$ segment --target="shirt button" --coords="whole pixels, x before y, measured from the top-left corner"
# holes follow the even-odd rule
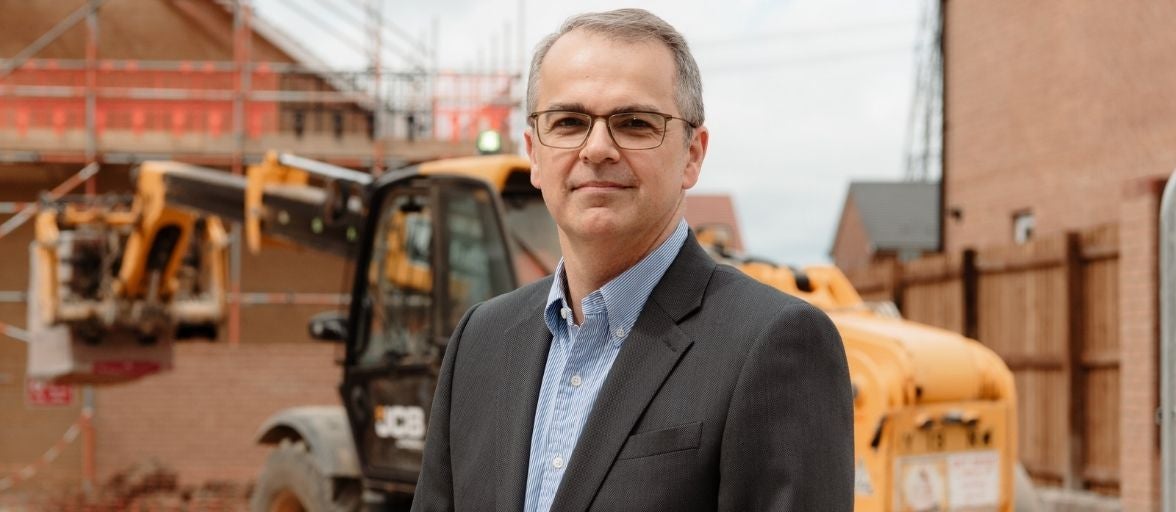
[[[568,318],[570,312],[569,308],[562,308],[560,311],[561,318],[566,319]]]
[[[581,376],[577,374],[577,375],[572,376],[570,380],[570,384],[574,387],[578,387],[582,384],[582,380]]]
[[[614,335],[618,338],[624,338],[626,335],[626,330],[622,328],[618,328],[614,331]]]
[[[553,468],[560,469],[564,466],[564,459],[560,456],[556,456],[552,461]]]

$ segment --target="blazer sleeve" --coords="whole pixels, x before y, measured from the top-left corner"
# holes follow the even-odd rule
[[[418,479],[411,508],[411,512],[454,511],[454,503],[452,469],[450,451],[450,415],[453,374],[458,346],[468,322],[478,304],[469,310],[458,324],[447,345],[440,371],[429,417],[421,470]]]
[[[853,508],[853,482],[854,474],[852,393],[845,352],[838,332],[825,314],[805,302],[782,307],[759,337],[744,362],[729,407],[723,435],[720,465],[719,511],[799,511],[850,512]]]

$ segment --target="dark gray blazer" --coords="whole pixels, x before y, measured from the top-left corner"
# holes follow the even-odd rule
[[[762,285],[730,267],[717,265],[691,236],[653,292],[618,355],[591,411],[554,499],[551,511],[762,511],[847,512],[853,509],[853,408],[846,356],[838,333],[825,314],[805,302]],[[519,511],[523,508],[534,413],[551,337],[542,314],[551,281],[550,277],[472,308],[457,328],[447,348],[429,422],[422,470],[412,511]]]

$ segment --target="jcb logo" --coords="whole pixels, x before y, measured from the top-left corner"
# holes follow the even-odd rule
[[[424,439],[425,433],[425,418],[423,410],[420,406],[406,406],[394,405],[392,406],[376,406],[375,411],[374,427],[377,436],[381,438],[393,438],[399,441],[420,441]]]

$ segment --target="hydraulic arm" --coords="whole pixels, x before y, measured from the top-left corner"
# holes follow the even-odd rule
[[[346,256],[359,237],[362,190],[372,180],[367,174],[288,154],[269,153],[263,162],[249,167],[245,176],[176,162],[145,162],[136,170],[133,196],[70,197],[44,205],[36,221],[35,265],[39,269],[32,289],[38,303],[39,325],[67,325],[72,335],[89,344],[100,344],[114,331],[129,333],[146,345],[163,338],[213,337],[225,314],[229,238],[222,220],[243,223],[246,246],[256,253],[265,241],[275,240]]]

